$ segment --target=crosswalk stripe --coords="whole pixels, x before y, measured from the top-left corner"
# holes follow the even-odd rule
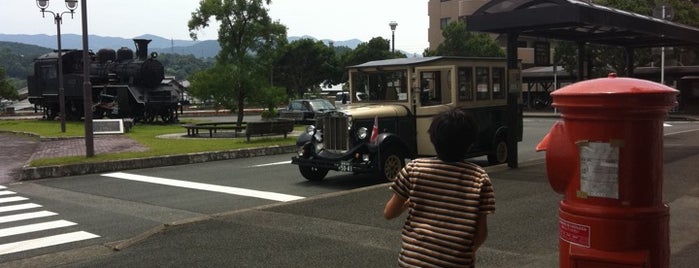
[[[8,188],[2,185],[0,185],[0,189],[5,189]]]
[[[12,205],[8,206],[4,206],[0,207],[0,213],[2,212],[6,212],[13,211],[29,209],[34,208],[42,207],[43,206],[33,203],[25,203],[27,204]]]
[[[15,235],[27,233],[41,231],[66,227],[70,226],[77,225],[76,223],[64,220],[57,220],[55,221],[45,222],[41,223],[31,224],[21,226],[5,228],[0,230],[0,237],[3,237]]]
[[[52,216],[58,215],[59,214],[53,212],[47,211],[38,211],[40,212],[35,212],[18,214],[0,217],[0,223],[4,223],[18,221],[37,218]]]
[[[234,195],[246,196],[284,202],[302,199],[305,197],[284,194],[271,192],[232,187],[201,183],[186,181],[162,178],[117,172],[116,173],[102,174],[102,176],[156,184],[207,191],[215,192]]]
[[[83,240],[91,239],[101,237],[99,236],[88,232],[82,231],[67,233],[63,234],[16,242],[4,244],[0,244],[0,255],[2,255],[24,251],[40,248],[75,242]]]
[[[12,195],[16,194],[15,192],[3,190],[4,191],[0,191],[0,195]]]
[[[15,196],[17,197],[14,197],[0,198],[0,203],[6,203],[20,201],[27,200],[27,198],[23,197]]]

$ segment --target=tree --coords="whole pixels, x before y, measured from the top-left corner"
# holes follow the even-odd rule
[[[400,52],[391,52],[390,47],[390,41],[381,37],[374,37],[368,42],[361,43],[352,51],[341,56],[340,62],[342,66],[346,67],[360,64],[371,61],[406,57],[406,55]],[[342,81],[345,82],[349,79],[347,72],[343,72]]]
[[[443,29],[442,33],[444,40],[437,48],[434,53],[427,52],[430,55],[451,56],[474,57],[504,57],[505,53],[491,37],[487,34],[467,31],[466,24],[458,20],[450,23]]]
[[[14,86],[10,84],[8,80],[5,77],[5,72],[4,68],[0,67],[0,98],[15,100],[19,98],[18,93]]]
[[[237,113],[237,124],[242,124],[244,107],[247,98],[254,95],[254,91],[270,86],[271,68],[273,59],[278,48],[286,44],[286,27],[280,23],[272,21],[264,4],[270,5],[271,0],[201,0],[199,8],[193,13],[188,25],[191,37],[197,40],[197,30],[209,27],[209,20],[213,18],[221,24],[218,33],[218,40],[221,50],[216,58],[217,62],[213,70],[203,72],[193,76],[192,83],[197,85],[198,94],[202,92],[207,92],[224,106],[230,108]],[[211,88],[201,88],[202,85],[211,86]],[[216,77],[216,75],[225,75],[229,77]]]
[[[158,60],[162,63],[165,68],[165,74],[169,76],[175,76],[175,79],[179,80],[186,79],[191,75],[198,71],[200,71],[213,66],[213,61],[205,59],[200,59],[190,54],[186,55],[177,54],[173,53],[163,53],[158,55]]]
[[[336,68],[337,62],[333,49],[327,46],[322,41],[314,41],[310,39],[300,39],[290,43],[286,48],[285,51],[275,64],[274,79],[275,84],[285,86],[288,94],[303,95],[307,89],[315,87],[329,80]]]

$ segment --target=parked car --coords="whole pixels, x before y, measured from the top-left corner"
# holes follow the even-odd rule
[[[287,109],[279,111],[280,118],[292,119],[299,123],[309,124],[314,123],[317,114],[336,110],[336,107],[329,101],[325,99],[297,99],[290,102]]]

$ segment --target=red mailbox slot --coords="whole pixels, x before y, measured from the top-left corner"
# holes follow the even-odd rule
[[[670,108],[676,105],[677,90],[651,81],[627,78],[617,78],[614,73],[608,77],[580,82],[563,88],[552,93],[553,105],[562,113],[562,120],[556,123],[537,147],[537,151],[546,150],[547,175],[553,190],[564,195],[559,208],[559,237],[560,267],[669,267],[669,208],[663,201],[663,122]]]

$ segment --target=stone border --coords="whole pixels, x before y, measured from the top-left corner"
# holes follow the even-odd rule
[[[136,169],[177,165],[243,158],[279,154],[292,153],[297,151],[296,145],[289,145],[285,146],[273,146],[256,148],[209,152],[193,153],[178,155],[169,155],[153,157],[120,160],[90,163],[73,164],[54,166],[32,167],[26,166],[22,168],[22,174],[19,181],[56,177],[70,176]]]

